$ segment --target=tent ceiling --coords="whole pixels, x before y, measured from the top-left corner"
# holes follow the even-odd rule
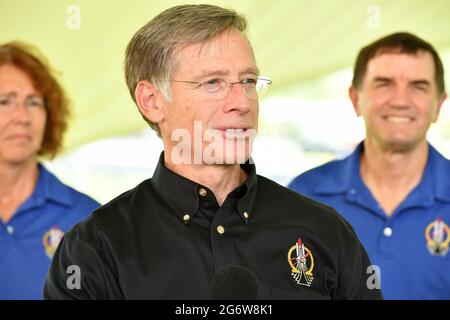
[[[66,138],[66,144],[68,149],[99,138],[133,132],[146,126],[137,111],[128,93],[123,77],[123,54],[128,41],[137,29],[161,11],[173,5],[181,4],[187,1],[141,0],[119,1],[94,0],[41,0],[37,1],[19,0],[14,1],[0,0],[0,42],[19,40],[37,45],[59,72],[60,77],[72,100],[74,109],[71,126]],[[450,1],[440,0],[380,0],[376,1],[362,0],[329,0],[325,1],[285,0],[280,1],[266,0],[246,0],[242,1],[189,1],[189,3],[212,3],[235,9],[247,16],[250,26],[250,37],[253,44],[259,67],[264,75],[269,76],[275,81],[271,93],[280,93],[291,87],[351,66],[359,48],[376,38],[395,31],[409,31],[425,38],[441,50],[450,48]],[[70,15],[67,11],[68,7],[74,4],[80,8],[81,18],[80,30],[70,30],[65,26]],[[380,29],[368,28],[377,16],[370,5],[376,5],[380,10]]]

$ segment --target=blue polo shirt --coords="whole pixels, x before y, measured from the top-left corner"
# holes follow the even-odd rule
[[[372,264],[379,266],[381,273],[381,287],[385,299],[450,299],[450,253],[447,252],[450,239],[450,163],[429,144],[429,155],[423,176],[419,184],[396,209],[389,218],[361,179],[360,172],[360,156],[363,149],[362,142],[351,155],[344,159],[330,162],[306,172],[294,179],[289,186],[293,190],[333,207],[352,225],[369,254]]]
[[[17,210],[7,224],[0,221],[0,299],[42,299],[43,287],[52,256],[64,232],[68,231],[76,224],[88,216],[99,204],[89,197],[65,185],[61,182],[43,166],[39,164],[40,173],[36,187],[32,194]]]

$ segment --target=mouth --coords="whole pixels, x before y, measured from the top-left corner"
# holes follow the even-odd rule
[[[238,138],[243,138],[247,137],[253,133],[254,129],[253,129],[249,127],[250,128],[221,128],[215,129],[220,132],[223,137],[231,139]]]
[[[26,134],[15,134],[6,137],[6,140],[19,141],[30,141],[32,137]]]
[[[388,122],[395,124],[408,124],[414,121],[414,118],[407,116],[385,116],[382,118]]]
[[[231,134],[241,134],[246,132],[247,130],[248,129],[238,128],[228,128],[223,130],[226,131],[224,132]]]

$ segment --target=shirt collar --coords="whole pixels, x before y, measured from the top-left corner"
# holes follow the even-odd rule
[[[421,182],[410,194],[421,204],[431,204],[435,198],[445,201],[450,201],[450,162],[441,155],[434,147],[429,144],[429,152],[427,162]],[[319,194],[336,194],[345,192],[350,193],[353,189],[358,189],[364,184],[360,175],[360,158],[364,148],[364,141],[362,141],[353,152],[346,158],[337,162],[336,166],[331,174],[327,175],[316,188],[315,192]]]
[[[74,206],[74,200],[70,192],[68,187],[61,182],[50,172],[40,163],[38,163],[39,176],[34,190],[32,194],[18,209],[18,213],[26,211],[30,209],[42,206],[47,202],[50,201],[69,207]]]
[[[45,166],[40,163],[38,164],[39,170],[39,178],[33,195],[39,199],[43,199],[48,200],[67,206],[74,206],[74,201],[68,187],[62,183],[59,179],[45,168]]]
[[[450,161],[442,156],[433,146],[429,144],[429,153],[426,167],[423,176],[422,180],[419,186],[424,193],[427,189],[430,195],[440,200],[450,202]]]
[[[323,177],[322,181],[316,186],[315,192],[319,194],[336,194],[345,192],[353,189],[362,182],[360,175],[360,157],[364,147],[363,142],[361,142],[351,154],[346,158],[340,161],[336,161],[336,165],[331,173]]]
[[[209,190],[207,187],[190,180],[172,171],[165,166],[164,161],[164,152],[162,152],[152,178],[151,183],[157,193],[182,221],[189,223],[198,211],[200,198],[199,191],[202,188]],[[237,188],[231,193],[236,193],[239,197],[237,204],[237,210],[246,224],[250,218],[250,213],[253,207],[254,200],[256,195],[257,183],[257,178],[255,166],[251,159],[240,167],[247,172],[248,176],[246,180]],[[190,215],[187,220],[186,215]]]

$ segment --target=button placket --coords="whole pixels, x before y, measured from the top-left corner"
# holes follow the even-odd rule
[[[379,251],[387,254],[391,254],[395,252],[395,227],[393,224],[392,218],[385,220],[383,224],[381,226],[380,224],[379,235],[379,239],[377,242],[377,246]]]
[[[239,213],[232,209],[230,205],[225,202],[214,215],[211,225],[211,245],[213,253],[214,264],[216,269],[224,266],[228,264],[237,263],[237,256],[233,245],[234,230],[232,226],[238,223],[243,224],[242,218]]]

